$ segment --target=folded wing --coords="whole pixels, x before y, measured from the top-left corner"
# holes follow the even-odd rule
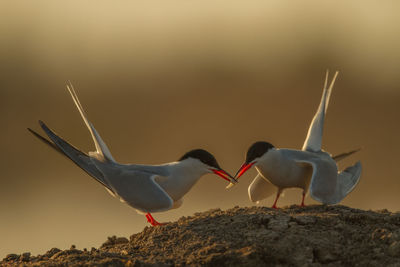
[[[313,172],[309,188],[311,197],[316,200],[322,203],[327,204],[335,204],[331,202],[331,197],[335,194],[337,179],[337,168],[335,163],[334,165],[329,162],[322,160],[316,160],[310,161],[300,160],[296,162],[303,163],[307,163],[311,165],[313,169]]]
[[[312,174],[310,183],[309,188],[310,194],[312,198],[322,203],[327,204],[332,204],[331,200],[335,193],[337,184],[338,174],[337,166],[336,162],[332,159],[328,153],[322,152],[316,153],[305,151],[296,150],[286,151],[286,155],[296,162],[300,166],[308,165],[312,167]]]
[[[104,174],[105,179],[117,196],[118,196],[126,203],[132,207],[143,212],[158,212],[170,209],[173,205],[173,200],[155,180],[158,176],[157,174],[124,168],[124,166],[119,164],[101,162],[94,158],[92,160],[100,171]]]
[[[258,174],[249,186],[248,189],[248,193],[249,197],[252,202],[258,202],[269,197],[275,193],[277,192],[277,187],[270,183],[267,179],[263,178],[260,174]]]

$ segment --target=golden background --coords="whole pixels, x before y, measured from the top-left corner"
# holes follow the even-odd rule
[[[72,81],[91,120],[109,146],[116,159],[124,163],[157,164],[176,160],[191,148],[205,148],[214,154],[222,167],[234,174],[241,164],[247,149],[254,141],[266,140],[278,147],[301,148],[310,122],[319,103],[326,68],[340,71],[332,96],[327,116],[323,146],[333,155],[363,146],[362,151],[340,163],[342,168],[360,159],[363,164],[363,175],[359,186],[343,201],[344,205],[358,208],[400,210],[399,142],[400,89],[400,21],[398,1],[122,1],[2,1],[0,5],[0,101],[2,130],[0,136],[1,157],[0,196],[0,257],[12,252],[43,253],[52,247],[66,248],[73,244],[80,248],[98,246],[110,235],[128,236],[139,231],[147,225],[145,217],[113,198],[97,183],[72,163],[48,148],[28,133],[26,126],[40,131],[37,120],[42,119],[59,134],[85,152],[94,148],[91,139],[65,87],[67,80]],[[238,186],[229,191],[225,190],[226,182],[214,175],[207,175],[186,195],[184,205],[180,209],[153,215],[160,221],[169,221],[208,209],[252,205],[247,196],[247,187],[255,175],[254,169],[241,178]],[[279,206],[301,203],[301,190],[288,190],[285,197],[278,202]],[[271,198],[261,204],[271,206]],[[307,197],[306,204],[317,203]]]

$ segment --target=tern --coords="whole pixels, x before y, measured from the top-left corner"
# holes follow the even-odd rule
[[[312,198],[324,204],[337,204],[352,191],[360,180],[362,167],[360,161],[338,173],[338,167],[336,162],[360,150],[358,149],[332,157],[329,153],[321,149],[324,122],[332,89],[336,79],[338,72],[336,72],[328,88],[328,82],[329,72],[327,71],[321,100],[317,111],[310,125],[306,139],[301,150],[275,148],[272,144],[262,141],[256,142],[248,149],[244,163],[234,177],[237,179],[253,166],[257,169],[258,174],[248,188],[249,199],[253,202],[257,202],[270,196],[276,192],[276,197],[272,207],[277,208],[276,204],[282,191],[287,188],[299,188],[303,189],[301,206],[304,206],[304,199],[308,189]],[[234,186],[231,183],[227,188]]]
[[[180,207],[183,202],[183,197],[204,174],[213,173],[232,183],[236,183],[235,179],[221,168],[213,155],[205,150],[201,149],[192,150],[184,154],[178,161],[159,165],[121,164],[115,161],[107,146],[89,120],[82,106],[71,83],[67,88],[77,108],[91,135],[95,145],[96,151],[86,154],[73,146],[56,134],[40,120],[39,123],[41,127],[50,139],[49,140],[33,130],[28,128],[31,133],[42,141],[70,159],[88,174],[105,187],[110,194],[124,202],[135,209],[141,214],[145,214],[147,220],[152,226],[162,225],[155,220],[151,214],[153,212],[160,212]]]

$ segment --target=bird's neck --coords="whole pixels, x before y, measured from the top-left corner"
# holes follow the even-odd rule
[[[169,164],[169,175],[167,179],[160,183],[160,185],[174,200],[178,200],[182,198],[196,183],[203,175],[207,173],[207,171],[197,165],[185,160],[186,161],[177,162]]]
[[[172,180],[176,180],[180,182],[180,184],[184,184],[192,186],[193,185],[204,175],[208,173],[207,172],[203,167],[189,159],[190,160],[186,160],[179,162],[170,165],[170,177]]]
[[[268,174],[275,169],[280,165],[280,157],[279,150],[274,148],[275,149],[271,149],[261,157],[255,165],[256,169],[260,172],[264,174]]]

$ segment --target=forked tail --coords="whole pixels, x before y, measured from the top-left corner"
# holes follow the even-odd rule
[[[323,93],[319,107],[313,119],[309,128],[307,136],[302,149],[303,150],[316,152],[321,150],[324,121],[327,110],[332,89],[334,85],[336,78],[338,74],[338,71],[336,71],[332,80],[328,88],[327,86],[328,84],[329,71],[327,71],[323,91]]]
[[[86,114],[83,108],[73,87],[70,81],[68,86],[67,84],[67,88],[72,97],[74,102],[80,113],[87,127],[91,134],[93,140],[95,144],[96,150],[95,155],[92,154],[94,153],[88,153],[92,156],[96,156],[97,159],[102,161],[106,160],[110,161],[115,162],[114,158],[112,157],[111,153],[99,134],[96,130],[93,125],[88,119]]]
[[[94,164],[91,158],[83,152],[76,148],[72,145],[56,134],[41,121],[39,121],[39,124],[50,139],[49,140],[41,135],[35,131],[29,128],[28,129],[34,136],[57,151],[62,155],[67,157],[72,160],[75,164],[81,168],[92,177],[97,181],[101,183],[107,190],[113,194],[113,190],[104,177],[104,176]]]

